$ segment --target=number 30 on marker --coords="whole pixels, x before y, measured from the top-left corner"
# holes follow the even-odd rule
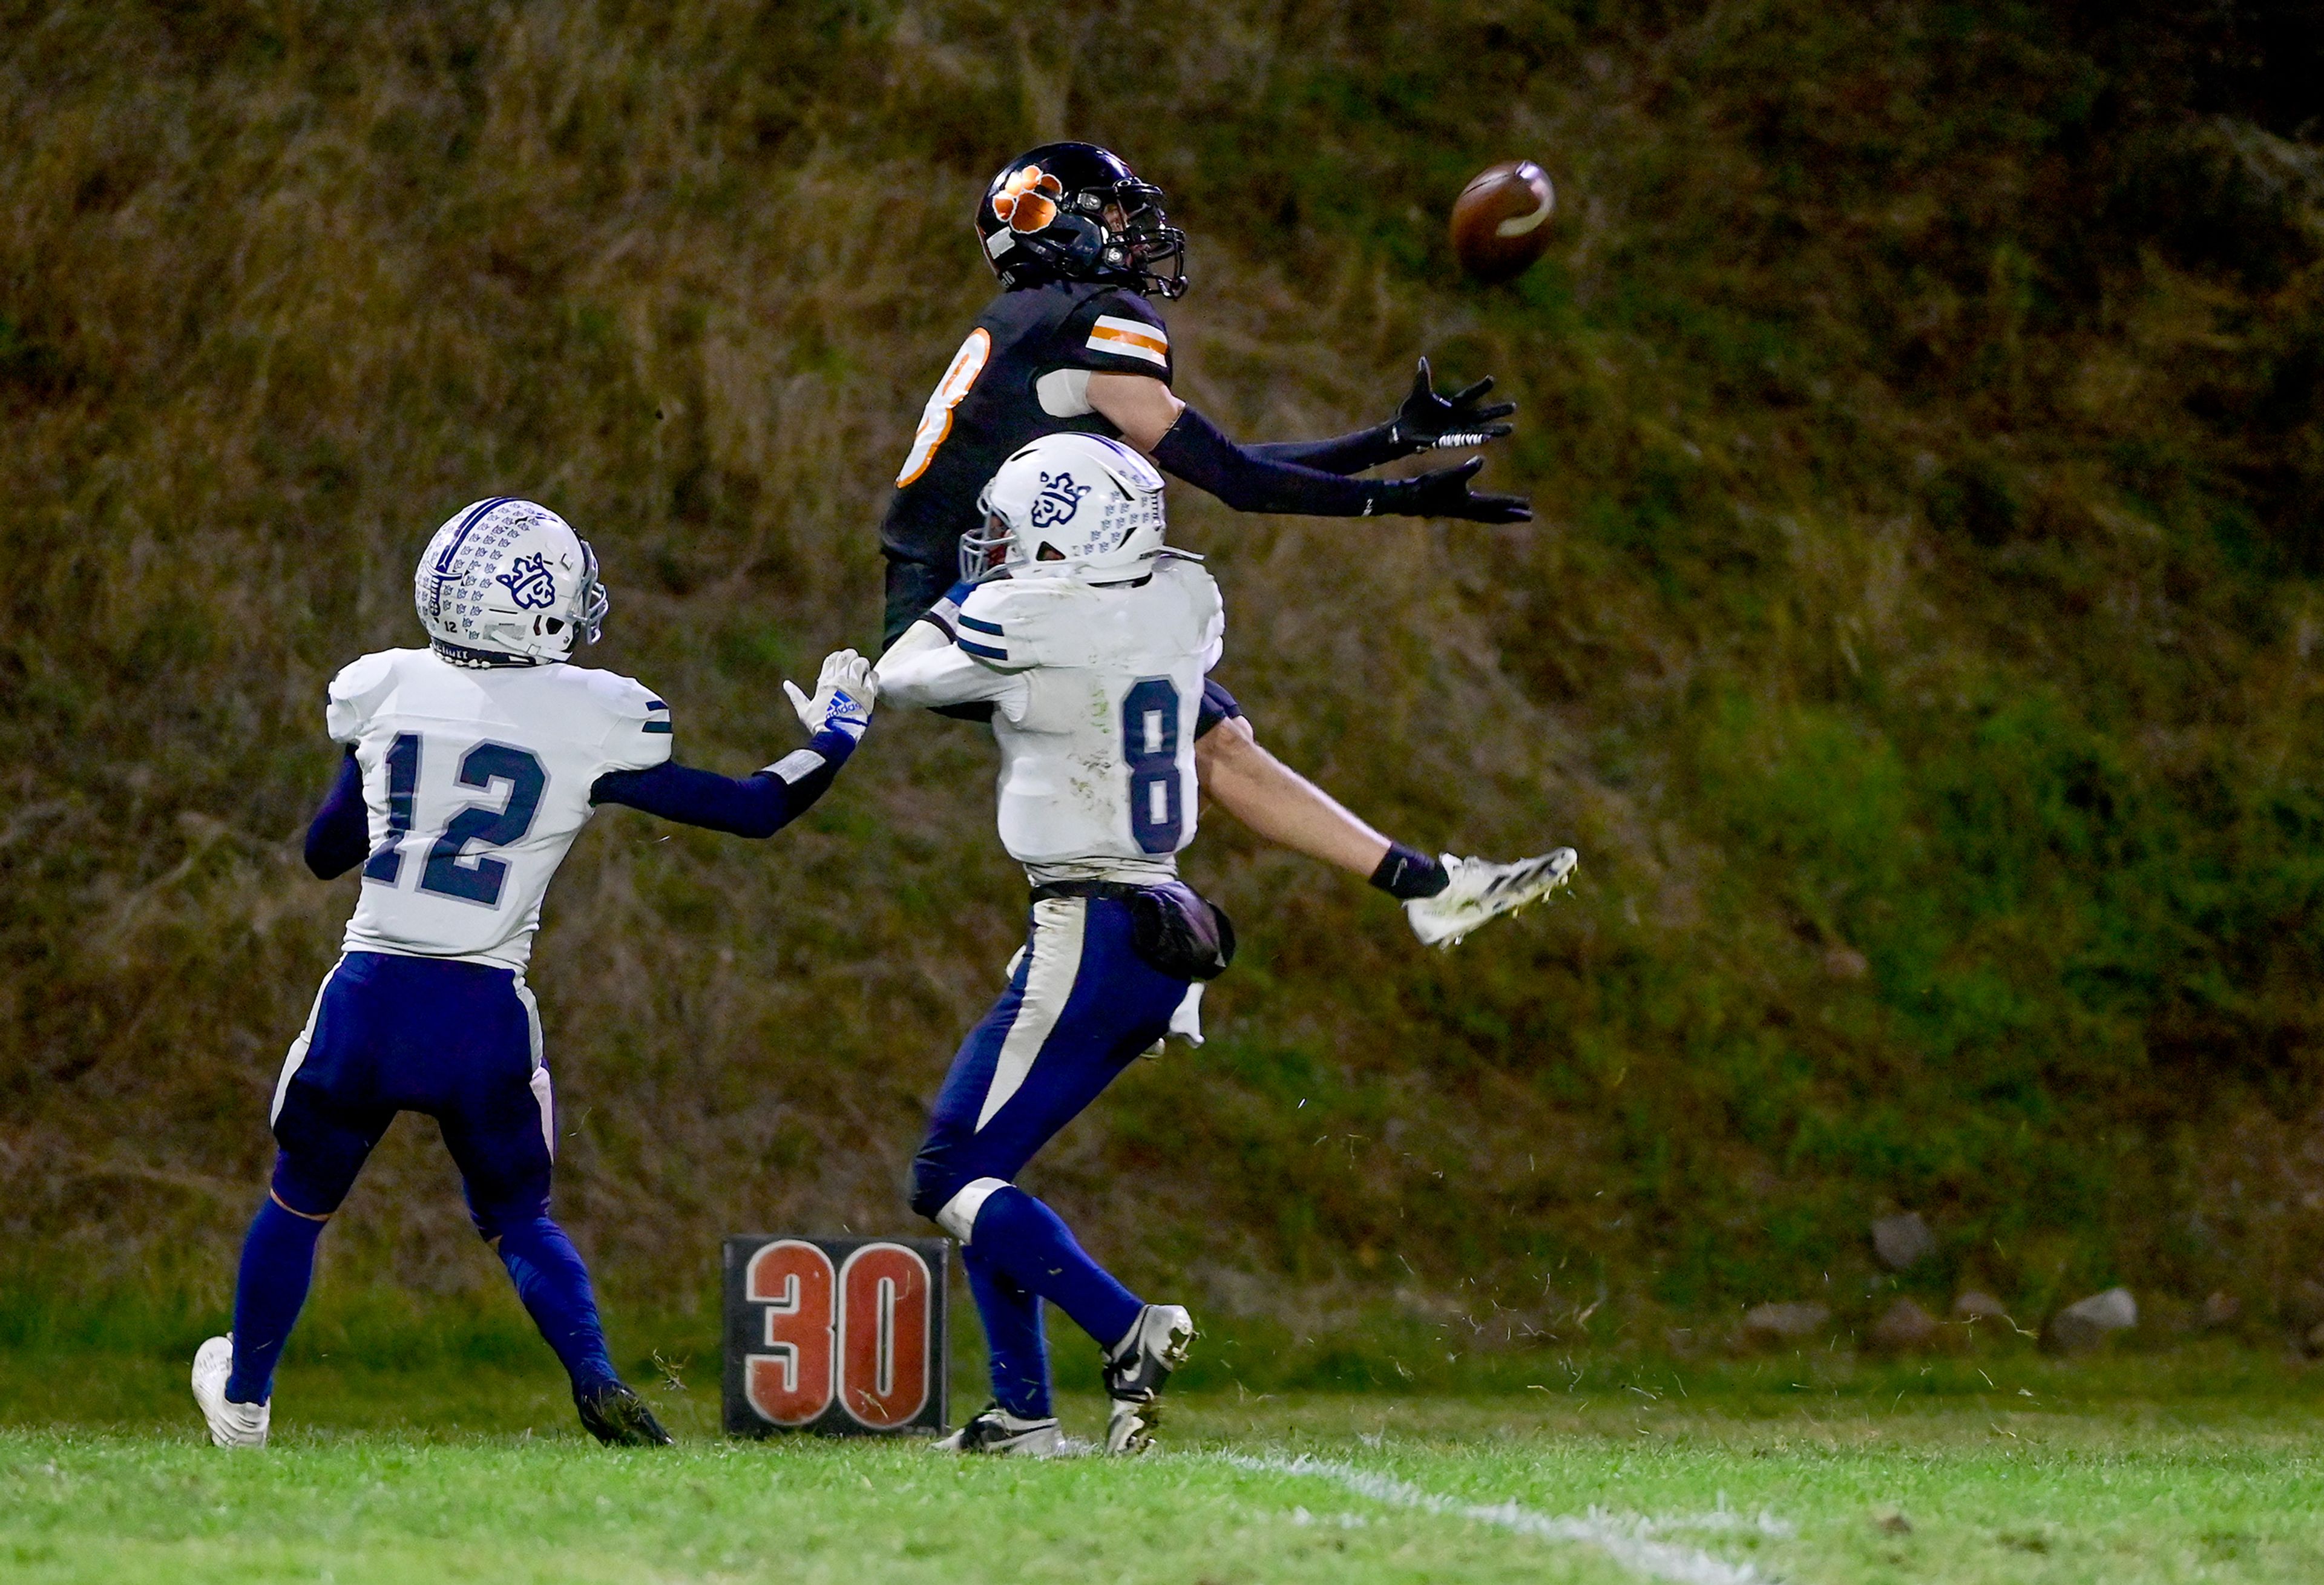
[[[836,1267],[826,1250],[804,1239],[784,1239],[765,1244],[751,1256],[744,1275],[744,1298],[753,1306],[763,1305],[763,1333],[743,1360],[743,1394],[755,1413],[779,1427],[803,1427],[823,1417],[835,1400],[852,1421],[876,1431],[903,1426],[920,1415],[930,1396],[931,1296],[929,1269],[919,1255],[898,1243],[867,1243],[851,1251]]]

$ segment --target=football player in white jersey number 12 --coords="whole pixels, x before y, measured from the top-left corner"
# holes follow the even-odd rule
[[[989,1342],[992,1403],[940,1445],[951,1451],[1045,1454],[1060,1451],[1039,1306],[1054,1302],[1101,1346],[1111,1406],[1107,1451],[1132,1452],[1148,1445],[1162,1386],[1194,1335],[1184,1307],[1145,1304],[1084,1252],[1056,1212],[1013,1181],[1025,1164],[1140,1053],[1171,1033],[1198,1041],[1200,990],[1232,956],[1232,932],[1221,913],[1176,879],[1176,856],[1197,829],[1194,742],[1205,677],[1222,652],[1223,615],[1217,586],[1197,561],[1164,547],[1163,478],[1143,456],[1109,438],[1065,432],[1037,439],[1003,462],[982,493],[985,530],[963,537],[960,563],[968,589],[952,615],[916,622],[885,654],[874,673],[883,696],[929,707],[989,701],[1001,759],[997,819],[1003,843],[1033,881],[1030,930],[1004,992],[956,1053],[914,1166],[912,1205],[955,1238]]]
[[[612,1366],[586,1267],[549,1210],[556,1120],[538,1010],[523,973],[552,874],[598,804],[621,803],[687,824],[752,836],[768,836],[816,802],[869,724],[872,696],[868,663],[846,650],[826,659],[814,696],[785,685],[811,737],[809,746],[739,780],[675,764],[669,707],[633,679],[567,663],[578,642],[595,640],[608,605],[591,548],[557,514],[527,501],[496,497],[467,507],[438,530],[416,571],[415,600],[431,647],[369,654],[342,670],[328,687],[327,728],[346,750],[338,780],[309,830],[307,862],[325,880],[361,865],[361,891],[343,948],[276,1083],[269,1119],[279,1147],[270,1191],[247,1234],[239,1268],[233,1332],[204,1343],[193,1365],[192,1387],[217,1446],[256,1446],[267,1440],[273,1368],[308,1293],[318,1237],[399,1110],[433,1115],[461,1173],[472,1217],[568,1374],[583,1425],[606,1443],[665,1443],[671,1440]]]

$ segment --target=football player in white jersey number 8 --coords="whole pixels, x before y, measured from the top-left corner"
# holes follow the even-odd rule
[[[279,1147],[272,1182],[242,1250],[232,1333],[206,1341],[193,1364],[193,1389],[217,1446],[259,1446],[267,1439],[273,1368],[307,1295],[318,1236],[399,1110],[433,1115],[463,1176],[472,1216],[568,1375],[583,1425],[606,1443],[667,1443],[670,1439],[611,1364],[586,1267],[548,1210],[556,1125],[536,1004],[522,977],[549,880],[597,804],[622,803],[684,823],[752,836],[768,836],[816,802],[868,726],[873,696],[868,663],[846,650],[828,658],[813,696],[785,684],[812,741],[755,775],[734,779],[675,764],[669,707],[633,679],[567,663],[579,642],[595,640],[608,606],[591,549],[558,514],[527,501],[496,497],[463,509],[436,533],[416,571],[415,600],[431,646],[366,655],[340,672],[328,687],[327,728],[346,750],[339,779],[308,833],[307,862],[325,880],[361,866],[363,884],[339,961],[327,978],[276,1083],[269,1119]]]
[[[1176,855],[1196,834],[1195,737],[1206,677],[1222,654],[1223,616],[1218,588],[1196,559],[1166,548],[1162,475],[1141,455],[1109,437],[1065,432],[1038,438],[1004,461],[982,494],[985,527],[960,541],[964,599],[919,621],[886,652],[874,673],[883,696],[931,708],[987,702],[1001,752],[999,834],[1033,881],[1031,928],[1007,989],[956,1053],[915,1165],[912,1205],[956,1239],[991,1347],[991,1404],[941,1445],[952,1451],[1041,1454],[1058,1451],[1039,1304],[1056,1303],[1104,1350],[1111,1452],[1148,1446],[1162,1387],[1194,1334],[1184,1307],[1146,1304],[1089,1257],[1054,1212],[1013,1182],[1021,1167],[1140,1053],[1171,1033],[1198,1042],[1201,987],[1227,966],[1234,939],[1222,914],[1176,879]],[[1573,854],[1562,849],[1540,861],[1562,877]]]

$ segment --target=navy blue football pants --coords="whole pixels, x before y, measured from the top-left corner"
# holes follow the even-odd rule
[[[267,1402],[276,1362],[307,1295],[321,1221],[340,1206],[370,1154],[400,1110],[433,1116],[461,1173],[474,1224],[494,1247],[527,1309],[581,1392],[615,1380],[586,1267],[548,1212],[553,1157],[553,1101],[534,1000],[514,971],[479,964],[358,952],[346,954],[326,979],[306,1028],[289,1053],[270,1115],[279,1147],[271,1192],[245,1239],[236,1293],[233,1371],[226,1392],[236,1403]]]
[[[1038,1150],[1089,1105],[1126,1066],[1163,1037],[1190,983],[1151,968],[1132,950],[1130,907],[1111,898],[1055,898],[1036,903],[1026,950],[1005,991],[964,1042],[951,1066],[914,1168],[912,1206],[962,1241],[964,1262],[991,1347],[994,1396],[1014,1414],[1038,1417],[1048,1414],[1047,1368],[1038,1306],[1044,1297],[1056,1304],[1106,1350],[1113,1348],[1132,1326],[1143,1304],[1086,1255],[1050,1209],[1014,1184],[1015,1176]]]
[[[462,1176],[473,1220],[484,1238],[495,1237],[503,1222],[534,1218],[547,1212],[552,1168],[553,1100],[533,999],[513,971],[481,964],[356,952],[346,955],[323,983],[306,1032],[293,1047],[278,1086],[271,1121],[281,1148],[272,1184],[276,1196],[291,1211],[316,1217],[336,1212],[399,1110],[434,1117]]]

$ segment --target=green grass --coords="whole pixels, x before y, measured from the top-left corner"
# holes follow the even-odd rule
[[[2070,1365],[2031,1358],[1872,1366],[1821,1356],[1698,1365],[1543,1362],[1539,1389],[1478,1396],[1198,1392],[1178,1396],[1164,1454],[1144,1461],[956,1461],[897,1443],[722,1441],[711,1372],[650,1388],[682,1444],[672,1453],[604,1452],[580,1437],[553,1372],[472,1366],[421,1374],[322,1360],[285,1372],[276,1444],[264,1453],[221,1455],[202,1443],[177,1362],[154,1355],[15,1354],[0,1371],[0,1575],[13,1580],[2298,1580],[2324,1575],[2324,1385],[2299,1368],[2224,1349]],[[1064,1405],[1069,1433],[1093,1434],[1101,1403],[1074,1396]]]

